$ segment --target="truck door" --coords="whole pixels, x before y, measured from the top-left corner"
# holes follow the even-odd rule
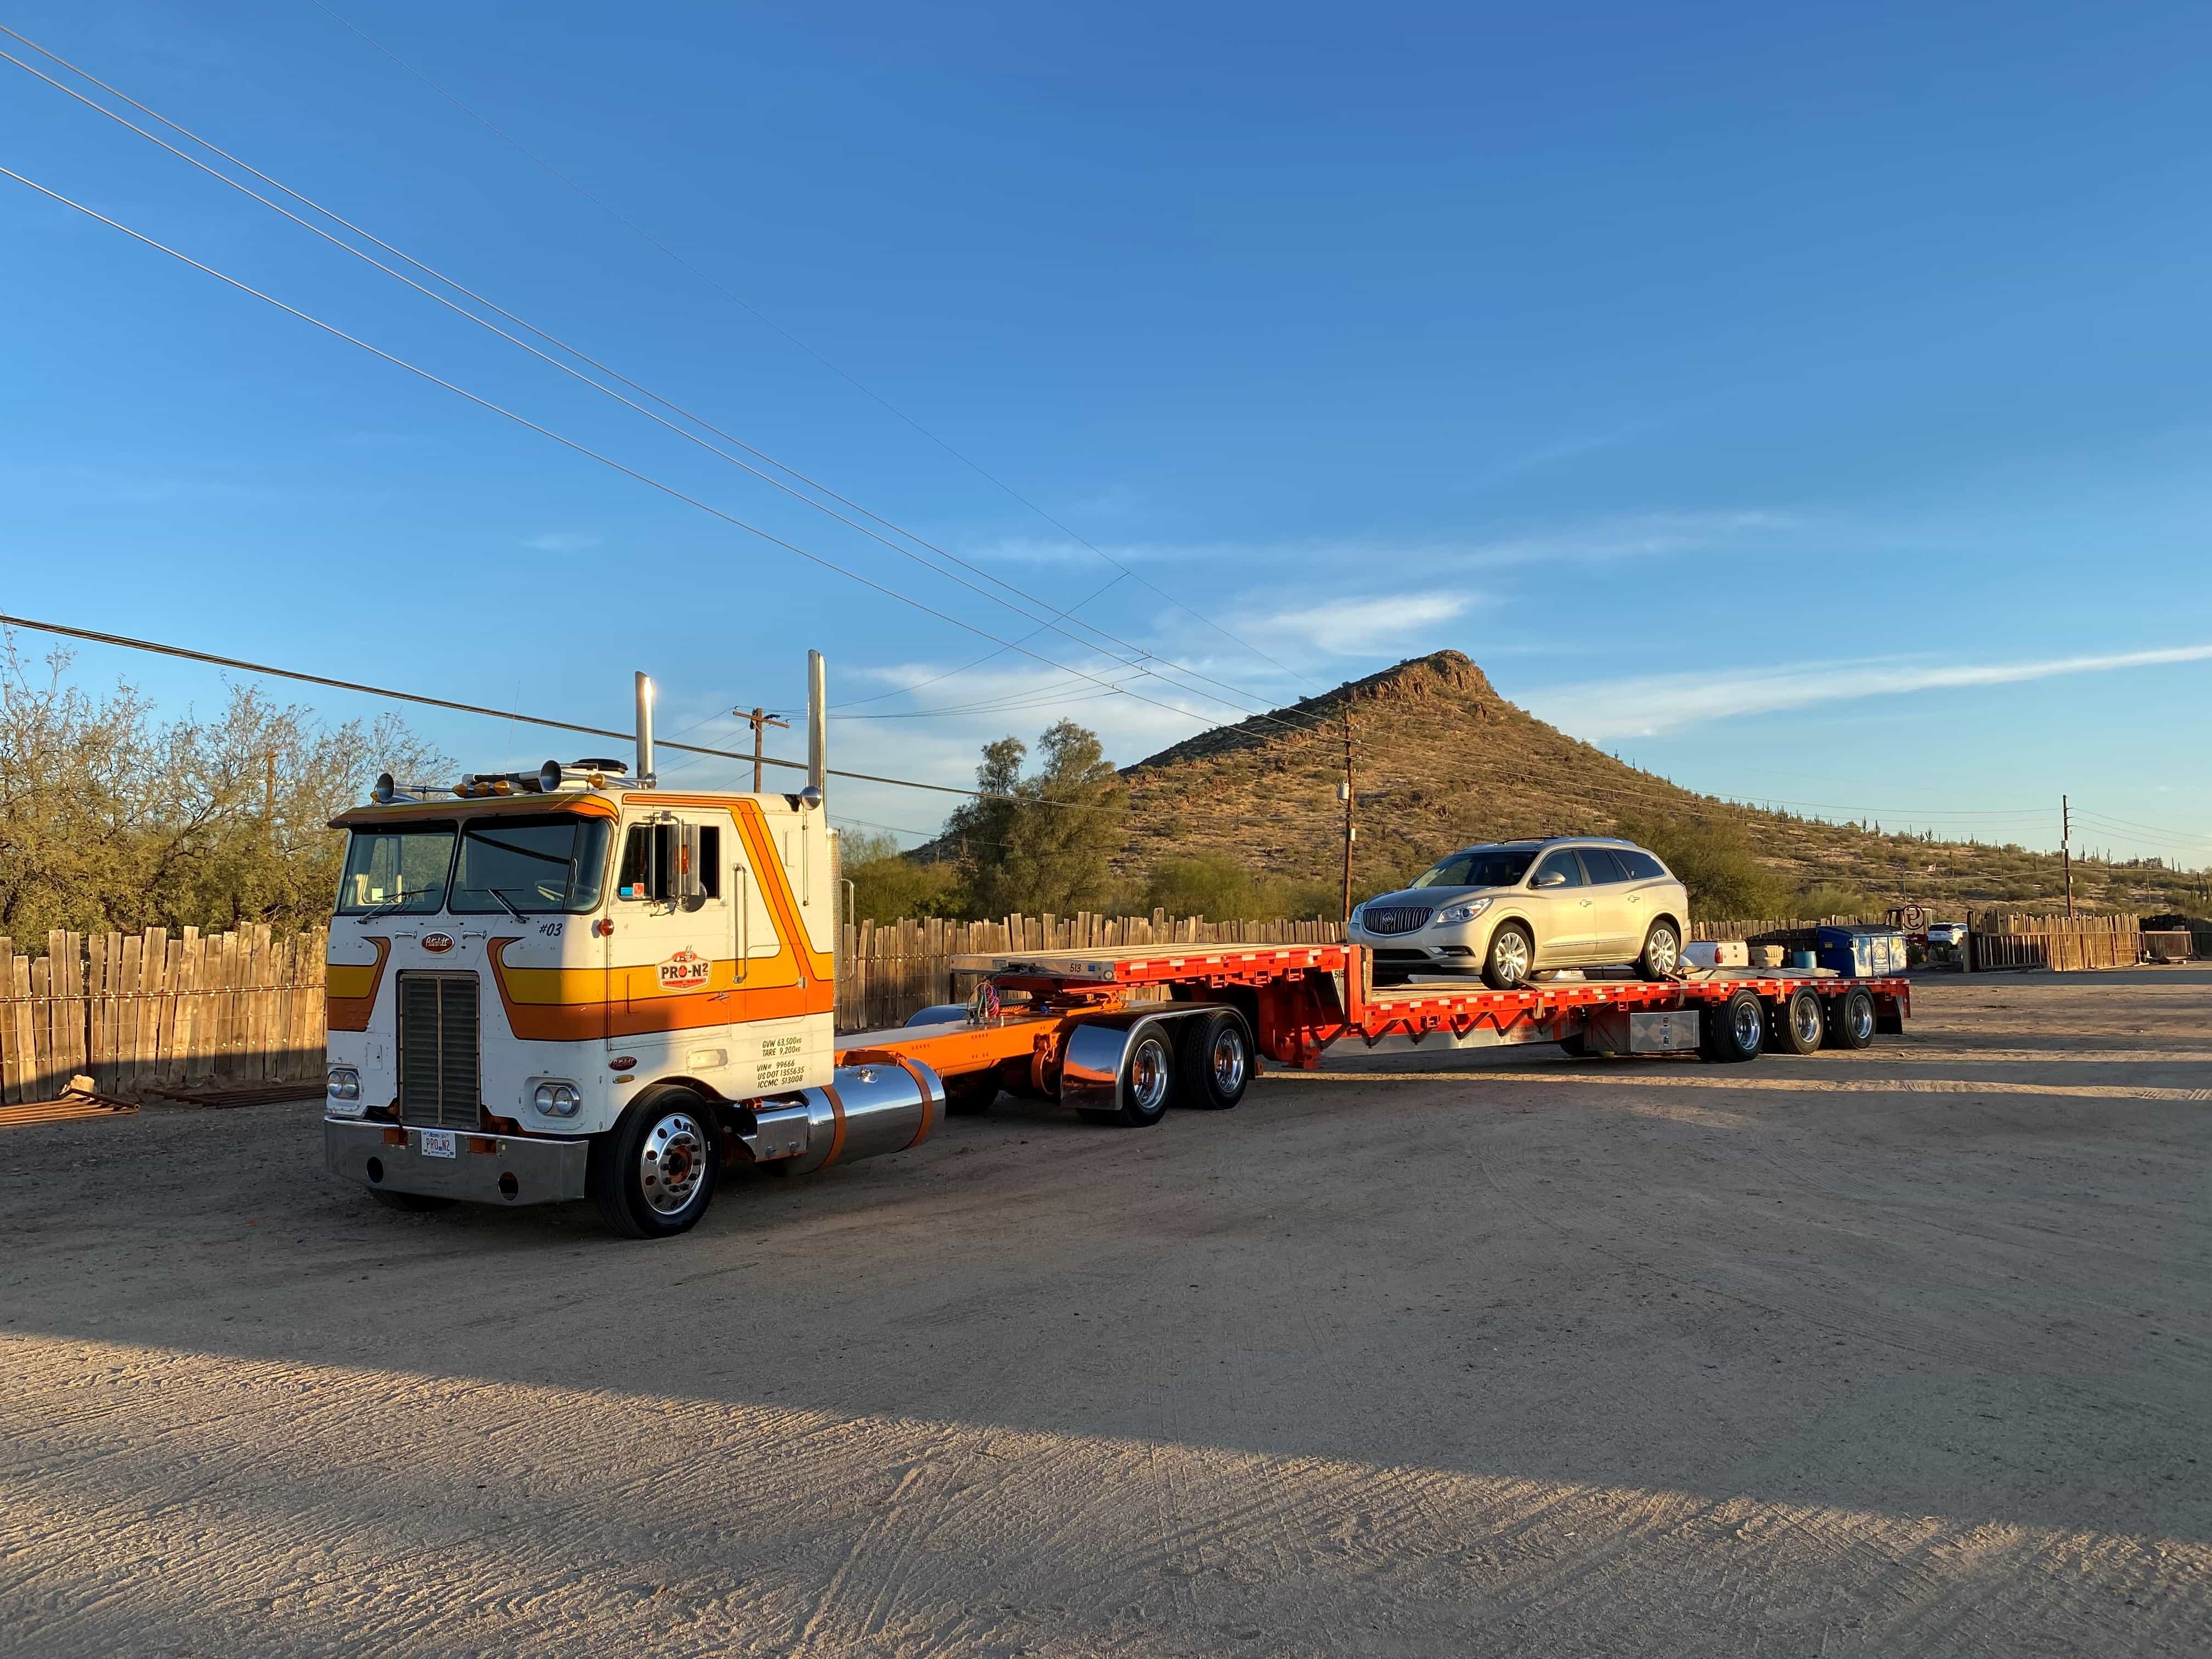
[[[734,930],[726,876],[732,827],[726,813],[662,811],[624,825],[611,917],[614,931],[608,939],[607,1042],[613,1047],[650,1032],[684,1029],[702,1023],[692,1010],[668,1008],[668,1000],[729,988],[726,965]]]

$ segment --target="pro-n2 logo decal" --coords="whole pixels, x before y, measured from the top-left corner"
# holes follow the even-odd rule
[[[690,989],[707,985],[711,976],[713,964],[709,959],[685,948],[659,963],[657,969],[659,983],[665,989]]]

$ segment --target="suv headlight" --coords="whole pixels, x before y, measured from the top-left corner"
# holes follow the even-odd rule
[[[1438,925],[1454,925],[1472,922],[1491,908],[1493,902],[1492,898],[1485,897],[1449,906],[1440,911],[1435,920]]]
[[[539,1112],[550,1116],[566,1117],[574,1115],[580,1105],[580,1092],[574,1084],[558,1080],[550,1080],[538,1085],[533,1094],[533,1104]]]
[[[328,1070],[326,1092],[329,1108],[338,1115],[360,1116],[364,1109],[358,1070],[349,1066],[332,1066]]]

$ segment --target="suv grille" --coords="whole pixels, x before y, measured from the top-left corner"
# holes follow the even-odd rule
[[[1417,930],[1427,923],[1434,912],[1429,907],[1369,907],[1362,911],[1360,921],[1366,932],[1382,935],[1399,934]]]
[[[403,974],[398,976],[399,1113],[403,1121],[436,1127],[473,1128],[479,1127],[479,988],[474,974]]]

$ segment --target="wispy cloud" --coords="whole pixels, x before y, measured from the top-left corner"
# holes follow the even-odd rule
[[[1582,683],[1530,695],[1526,701],[1544,719],[1587,740],[1650,736],[1730,716],[1873,696],[2027,682],[2052,678],[2212,660],[2212,643],[2130,652],[2043,659],[2010,663],[1943,665],[1895,659],[1871,659]]]
[[[596,533],[582,532],[555,532],[526,536],[520,538],[522,545],[538,551],[559,555],[570,554],[589,550],[599,546],[601,539]]]
[[[1414,642],[1420,631],[1455,620],[1481,599],[1478,594],[1461,593],[1347,599],[1326,603],[1310,609],[1278,613],[1254,623],[1251,631],[1261,639],[1289,635],[1318,650],[1337,655],[1364,655],[1401,649]]]

